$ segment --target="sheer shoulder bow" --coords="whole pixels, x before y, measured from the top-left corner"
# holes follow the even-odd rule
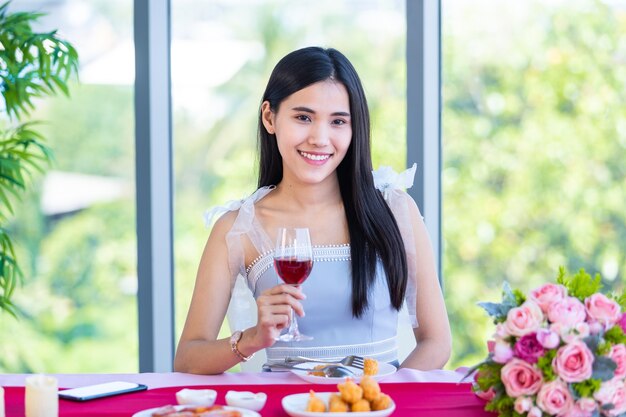
[[[417,278],[416,269],[416,249],[411,216],[409,205],[411,198],[404,190],[413,186],[416,169],[416,164],[414,163],[411,168],[399,173],[395,172],[391,167],[383,166],[372,172],[375,186],[382,193],[396,220],[404,243],[407,260],[408,272],[407,286],[405,300],[408,313],[411,324],[414,328],[418,326],[416,314],[416,296],[417,287],[416,282]]]

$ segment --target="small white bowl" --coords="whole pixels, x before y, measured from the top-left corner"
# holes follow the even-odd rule
[[[183,405],[188,405],[211,406],[213,405],[215,401],[218,393],[214,390],[208,389],[188,389],[186,388],[181,390],[176,393],[176,397],[178,404]]]
[[[229,406],[245,408],[250,410],[257,411],[261,410],[264,406],[266,402],[267,398],[267,394],[263,393],[254,393],[247,391],[227,391],[225,398],[226,402]]]

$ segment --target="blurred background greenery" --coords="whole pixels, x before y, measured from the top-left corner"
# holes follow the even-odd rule
[[[524,290],[555,277],[559,265],[601,273],[607,288],[623,286],[626,267],[626,106],[626,6],[623,2],[591,0],[510,2],[442,0],[443,162],[443,279],[454,339],[454,352],[447,369],[476,362],[486,354],[485,340],[494,329],[476,302],[497,300],[503,280]],[[82,62],[80,83],[69,87],[73,97],[42,101],[35,118],[49,121],[43,128],[56,157],[52,172],[35,182],[32,195],[21,204],[9,227],[14,234],[26,280],[14,297],[20,319],[0,315],[0,372],[137,372],[137,343],[132,34],[132,0],[69,0],[51,3],[27,0],[11,6],[48,12],[41,25],[58,28],[78,49]],[[176,329],[179,334],[187,311],[198,260],[209,232],[202,225],[203,210],[250,193],[256,181],[255,162],[256,117],[260,97],[272,67],[281,56],[298,47],[314,44],[339,48],[352,60],[364,82],[372,114],[374,166],[390,165],[398,170],[406,167],[405,44],[406,31],[404,1],[367,0],[300,2],[281,0],[206,1],[172,0],[172,65],[174,120]]]

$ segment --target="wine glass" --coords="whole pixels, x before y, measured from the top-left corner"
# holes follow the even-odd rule
[[[274,266],[278,275],[285,283],[296,287],[303,283],[308,277],[313,266],[313,258],[311,242],[308,228],[279,228],[276,243],[274,254]],[[290,325],[287,333],[281,335],[276,338],[277,341],[297,341],[312,340],[313,338],[299,332],[298,326],[293,309],[291,309],[290,316]]]

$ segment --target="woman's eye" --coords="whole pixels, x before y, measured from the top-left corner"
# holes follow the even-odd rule
[[[343,125],[347,123],[345,120],[339,119],[337,119],[332,122],[335,125]]]
[[[297,120],[307,122],[311,120],[309,116],[305,115],[297,115],[296,118]]]

